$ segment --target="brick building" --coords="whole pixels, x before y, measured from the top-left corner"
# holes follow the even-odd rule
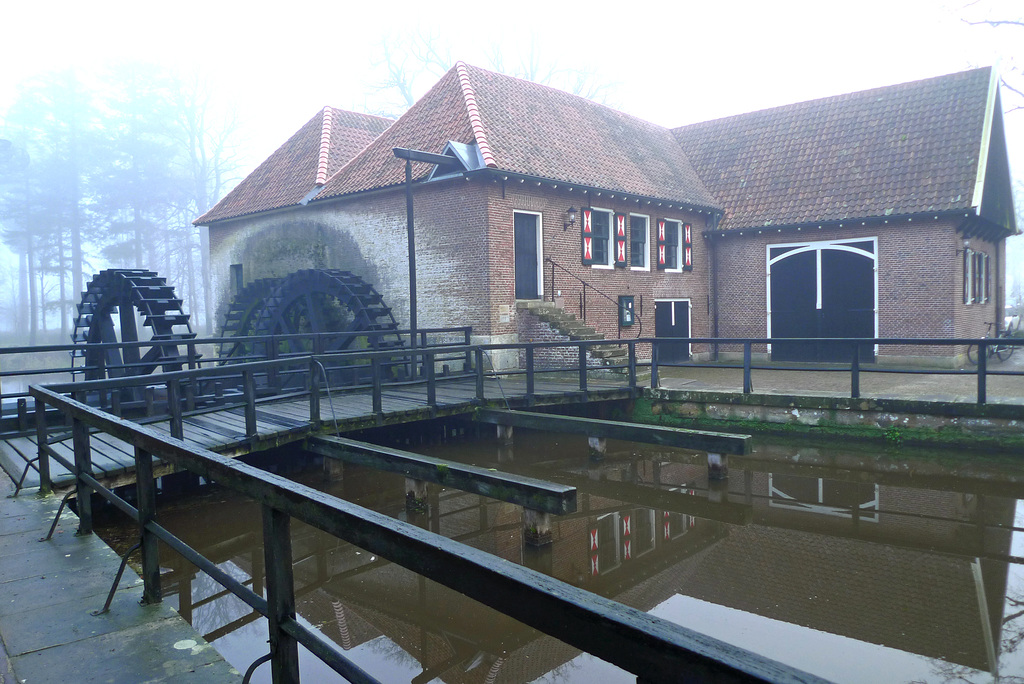
[[[392,121],[326,107],[196,223],[209,226],[214,285],[222,308],[241,285],[263,277],[281,277],[303,268],[334,268],[354,272],[376,288],[403,327],[410,321],[403,162],[392,151],[404,147],[448,156],[450,164],[414,164],[418,326],[473,325],[474,341],[493,343],[561,338],[581,332],[524,303],[554,301],[607,337],[957,337],[982,335],[1002,310],[1006,237],[1017,232],[996,76],[987,68],[668,129],[554,89],[458,63],[400,119]],[[830,346],[776,343],[773,357],[806,360],[849,355]],[[632,298],[634,325],[620,326],[620,297]],[[667,351],[677,359],[708,350],[684,345]],[[883,348],[861,350],[865,356],[907,354]],[[948,347],[914,352],[950,356]],[[518,363],[511,354],[495,361],[500,366]]]

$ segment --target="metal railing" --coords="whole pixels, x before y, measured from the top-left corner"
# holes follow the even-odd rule
[[[85,377],[110,377],[119,379],[133,377],[158,377],[162,372],[139,374],[140,367],[163,366],[162,362],[106,364],[104,358],[107,351],[123,358],[126,350],[137,350],[129,355],[144,355],[143,349],[169,345],[158,340],[102,343],[87,345],[94,353],[95,364],[84,364],[85,344],[50,345],[30,347],[0,347],[0,433],[30,430],[27,384],[44,384],[73,382]],[[409,330],[397,330],[296,335],[251,336],[238,343],[250,346],[246,353],[228,357],[204,356],[203,349],[215,349],[226,341],[222,336],[175,341],[176,346],[184,348],[184,353],[174,365],[190,369],[206,368],[220,364],[228,365],[275,358],[285,358],[325,352],[339,339],[354,340],[356,348],[362,345],[373,349],[381,338],[397,338],[408,344]],[[418,348],[427,349],[442,346],[469,345],[472,327],[460,327],[419,329],[416,335]],[[140,409],[145,398],[141,395],[133,398],[123,397],[125,404],[135,403]],[[67,363],[41,361],[48,355],[67,358]],[[9,389],[12,381],[17,381],[18,389]],[[291,347],[307,347],[301,351],[291,351]],[[407,374],[412,374],[414,369],[406,368]],[[234,344],[234,338],[227,338]]]
[[[619,300],[596,287],[550,257],[545,257],[545,261],[551,264],[551,302],[556,301],[556,290],[555,269],[557,268],[570,278],[570,282],[575,281],[582,285],[579,295],[579,305],[580,320],[585,323],[587,319],[587,292],[589,288],[598,296],[608,301],[613,305],[616,320],[619,316]],[[636,312],[637,330],[635,337],[639,338],[642,334],[642,324],[643,296],[639,295],[639,310]],[[621,326],[620,326],[618,332],[621,337]]]
[[[41,459],[56,458],[75,473],[80,534],[92,533],[91,494],[95,493],[131,517],[138,524],[142,554],[143,603],[161,601],[160,540],[268,619],[269,650],[274,682],[299,682],[299,644],[351,682],[378,681],[346,658],[339,647],[297,620],[291,539],[291,520],[298,520],[446,586],[541,631],[637,675],[641,682],[675,682],[681,679],[798,682],[812,682],[818,678],[468,546],[265,471],[164,436],[147,426],[132,423],[46,388],[30,387],[41,432]],[[153,466],[154,457],[256,501],[261,506],[266,596],[257,594],[159,524]],[[114,436],[133,446],[137,479],[136,507],[98,482],[91,472],[90,430]],[[74,463],[46,450],[44,411],[48,405],[69,419],[74,437]]]

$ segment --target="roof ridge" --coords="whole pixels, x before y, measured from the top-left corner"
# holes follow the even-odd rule
[[[810,105],[831,103],[840,100],[847,100],[859,97],[865,97],[884,91],[892,91],[898,88],[939,81],[986,70],[994,70],[990,65],[970,68],[955,72],[925,77],[896,83],[818,97],[763,108],[675,126],[668,128],[674,133],[689,128],[757,115],[761,115]]]
[[[330,141],[333,119],[333,108],[329,106],[325,106],[322,111],[322,122],[320,146],[315,184],[317,186],[321,186],[325,184],[327,180],[327,172],[330,150]]]
[[[462,61],[457,61],[455,66],[470,122],[482,159],[487,167],[496,168],[498,165],[487,141],[474,90],[471,83],[466,63]]]

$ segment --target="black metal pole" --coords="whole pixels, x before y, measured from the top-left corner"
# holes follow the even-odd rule
[[[417,323],[416,265],[415,259],[414,216],[411,159],[405,159],[405,178],[407,213],[407,231],[409,274],[410,306],[410,343],[413,349],[416,345]]]

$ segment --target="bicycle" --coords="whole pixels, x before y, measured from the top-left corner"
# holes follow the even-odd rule
[[[1011,357],[1016,349],[1016,345],[1008,344],[1002,344],[998,343],[986,344],[986,356],[990,359],[996,357],[1000,362],[1005,361]],[[1012,322],[1005,329],[996,331],[995,339],[1002,339],[1015,337],[1015,333],[1020,329],[1020,319],[1018,318],[1015,326]],[[972,344],[968,346],[967,355],[968,360],[971,365],[977,365],[979,346],[978,344]],[[988,322],[985,338],[989,338],[995,324],[995,322]]]

